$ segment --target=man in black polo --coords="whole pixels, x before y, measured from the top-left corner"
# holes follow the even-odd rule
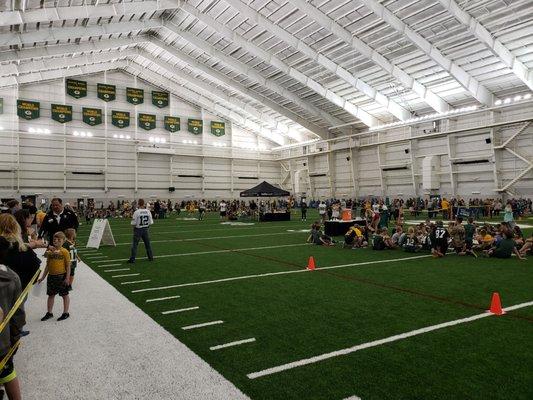
[[[53,236],[56,232],[63,231],[70,228],[77,230],[79,225],[77,217],[72,210],[64,209],[61,198],[53,198],[51,202],[51,207],[44,219],[39,232],[39,237],[45,237],[49,243],[52,243]]]

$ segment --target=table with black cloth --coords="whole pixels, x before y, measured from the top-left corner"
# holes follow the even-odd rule
[[[260,214],[260,218],[259,218],[261,222],[285,221],[290,221],[290,212],[277,212],[275,213],[264,213]]]
[[[340,220],[325,221],[325,234],[328,236],[338,236],[345,235],[349,228],[354,225],[365,226],[367,221],[363,220],[350,220],[346,221]]]

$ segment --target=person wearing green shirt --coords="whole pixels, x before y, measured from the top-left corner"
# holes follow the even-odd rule
[[[524,259],[516,247],[516,242],[512,239],[512,235],[505,233],[503,239],[499,241],[496,247],[492,249],[486,251],[489,257],[498,258],[511,258],[513,252],[520,260]]]

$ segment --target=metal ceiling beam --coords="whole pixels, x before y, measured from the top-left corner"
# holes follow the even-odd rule
[[[464,25],[468,27],[469,31],[482,43],[502,62],[512,71],[514,75],[527,85],[533,91],[533,72],[506,48],[504,44],[496,38],[479,22],[475,18],[465,11],[453,0],[438,0],[445,9]]]
[[[303,0],[291,0],[291,3],[324,28],[345,42],[349,44],[360,54],[377,65],[400,82],[406,88],[411,90],[419,96],[422,100],[436,111],[441,112],[447,111],[451,108],[444,100],[422,84],[413,78],[400,68],[389,61],[384,57],[361,40],[354,36],[347,30],[327,15],[312,5]]]
[[[18,33],[18,32],[1,33],[0,37],[0,46],[8,46],[28,44],[32,44],[38,42],[53,42],[78,38],[96,37],[114,34],[122,34],[160,28],[162,24],[160,19],[130,22],[122,22],[109,24],[95,25],[91,25],[83,27],[69,27],[40,29],[35,31]]]
[[[217,50],[211,45],[188,32],[183,31],[171,23],[165,22],[165,27],[205,53],[211,57],[221,61],[237,73],[242,74],[257,82],[262,86],[267,88],[277,93],[291,101],[308,112],[321,118],[332,124],[339,120],[298,96],[275,82],[271,79],[267,79],[253,68],[244,63]],[[376,124],[376,119],[368,114],[363,117],[368,123],[372,121]],[[319,86],[322,87],[320,84],[316,83],[316,85],[308,88],[317,91]],[[325,87],[322,92],[326,92]]]
[[[451,59],[447,57],[421,35],[416,32],[390,11],[376,0],[362,0],[362,3],[381,19],[387,23],[398,32],[406,37],[430,58],[440,66],[468,92],[483,105],[493,106],[494,95],[482,84]]]
[[[28,47],[17,50],[11,50],[0,52],[0,62],[18,62],[22,60],[43,58],[50,57],[81,54],[87,52],[98,52],[137,44],[144,36],[139,35],[134,38],[129,37],[96,41],[92,41],[75,44],[69,44],[51,45],[35,47]],[[7,67],[7,65],[3,65],[2,68]]]
[[[270,33],[276,36],[320,65],[324,68],[333,73],[339,78],[346,82],[363,94],[387,109],[387,111],[401,120],[405,120],[411,117],[410,112],[371,86],[355,76],[345,69],[328,58],[313,49],[302,41],[285,30],[278,25],[273,23],[252,8],[238,0],[224,0],[245,17]],[[200,12],[197,8],[185,3],[181,8],[188,13],[199,19],[206,18],[211,18],[207,16],[202,17]],[[217,21],[213,19],[210,19],[210,26],[215,28],[212,23]],[[218,33],[221,30],[216,29]]]
[[[48,28],[41,31],[37,31],[29,33],[9,33],[7,39],[0,35],[0,45],[4,42],[10,42],[17,44],[33,43],[39,37],[38,41],[65,40],[83,37],[101,36],[104,32],[108,34],[112,33],[116,34],[147,29],[162,28],[162,21],[159,19],[153,21],[128,23],[116,23],[99,26],[92,26],[86,30],[81,30],[78,28]],[[329,134],[328,130],[313,123],[269,99],[256,93],[241,85],[226,76],[195,60],[186,54],[182,53],[160,41],[155,44],[160,47],[164,46],[166,51],[181,59],[186,58],[195,68],[233,88],[248,97],[265,105],[279,114],[297,123],[322,138],[327,138]],[[342,121],[335,118],[330,123],[342,123]],[[323,112],[317,108],[314,109],[320,114],[316,116],[320,118]]]
[[[123,2],[111,4],[102,4],[73,6],[55,7],[48,7],[23,11],[4,11],[0,13],[0,27],[21,24],[51,22],[67,20],[91,18],[105,18],[118,16],[151,13],[167,10],[173,10],[179,8],[180,0],[145,0],[134,2]]]
[[[284,140],[275,140],[276,134],[269,129],[266,129],[259,124],[242,116],[234,111],[223,106],[213,101],[209,98],[201,95],[187,87],[181,86],[166,77],[156,73],[149,69],[144,68],[133,61],[129,66],[136,71],[136,73],[140,78],[145,80],[150,83],[170,91],[170,92],[186,101],[194,104],[223,119],[228,120],[247,131],[255,135],[258,135],[274,143],[280,144]]]
[[[46,59],[26,63],[19,66],[12,64],[10,65],[17,69],[14,73],[10,73],[9,68],[2,68],[0,76],[19,75],[21,80],[26,79],[25,76],[59,68],[69,68],[76,66],[106,62],[112,61],[119,58],[140,56],[165,71],[165,73],[170,75],[174,74],[172,65],[167,64],[153,57],[150,52],[135,48],[131,48],[117,52],[115,51],[64,58]],[[189,75],[184,74],[179,76],[179,80],[185,80],[200,90],[216,97],[221,101],[241,109],[246,113],[259,120],[265,120],[266,124],[270,125],[282,132],[287,133],[290,129],[285,125],[280,123],[274,119],[263,115],[251,106],[243,102],[236,99],[232,99],[221,90]],[[145,42],[140,41],[136,44],[141,44]],[[3,84],[0,79],[0,86]]]
[[[20,66],[10,65],[18,69],[15,76],[0,78],[0,87],[13,85],[30,82],[37,78],[41,75],[57,69],[66,69],[83,65],[110,62],[121,58],[138,56],[157,66],[165,71],[164,75],[169,76],[175,74],[173,66],[166,63],[153,57],[151,53],[147,51],[134,48],[130,48],[125,50],[100,53],[57,59],[45,59],[26,63]],[[179,75],[179,79],[186,81],[195,87],[197,91],[193,93],[203,92],[205,96],[217,97],[219,101],[230,105],[241,110],[245,113],[258,120],[263,121],[273,129],[286,134],[290,133],[291,128],[269,116],[264,115],[253,107],[243,102],[226,95],[222,90],[216,88],[209,84],[184,73]],[[2,68],[0,76],[5,76],[12,75],[7,68]],[[141,44],[146,43],[140,39],[137,44]]]
[[[313,133],[323,138],[328,136],[328,130],[313,123],[280,105],[268,98],[248,89],[247,87],[235,81],[224,74],[213,69],[209,66],[198,61],[192,57],[167,44],[160,40],[156,40],[152,39],[152,43],[163,49],[171,55],[186,63],[195,69],[202,72],[209,77],[239,92],[243,95],[266,106],[281,115],[304,127]]]
[[[155,65],[165,71],[164,76],[176,76],[177,80],[184,81],[196,88],[196,93],[200,92],[205,96],[216,97],[220,102],[231,105],[241,110],[246,114],[257,120],[262,121],[273,129],[281,132],[287,134],[291,131],[291,128],[285,124],[280,122],[273,118],[260,112],[254,107],[228,95],[224,91],[217,88],[210,84],[188,74],[184,73],[177,75],[174,66],[154,57],[152,52],[142,50],[138,50],[138,54],[142,57]],[[149,42],[159,48],[157,43]]]
[[[121,58],[120,53],[125,55],[121,57],[125,57],[132,54],[132,48],[118,53],[114,52],[105,52],[101,53],[80,55],[75,57],[70,57],[47,59],[43,59],[18,65],[14,64],[3,65],[0,71],[0,77],[15,75],[17,76],[24,75],[62,68],[69,68],[75,66],[86,65],[110,61]]]
[[[92,65],[77,66],[69,69],[60,68],[55,70],[46,71],[37,73],[27,74],[20,77],[13,77],[0,78],[0,87],[13,86],[57,79],[79,75],[84,75],[102,72],[108,70],[118,69],[126,65],[124,60],[116,60],[108,61]]]

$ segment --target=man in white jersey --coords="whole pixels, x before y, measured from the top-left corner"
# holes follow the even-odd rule
[[[133,225],[133,241],[131,249],[131,254],[128,263],[134,263],[136,256],[138,244],[141,239],[143,240],[149,261],[153,261],[153,255],[149,235],[149,226],[153,224],[152,214],[145,207],[145,203],[143,199],[138,199],[138,207],[132,217],[131,225]]]
[[[220,213],[220,219],[226,219],[227,215],[227,205],[225,201],[223,200],[222,200],[219,205]]]

